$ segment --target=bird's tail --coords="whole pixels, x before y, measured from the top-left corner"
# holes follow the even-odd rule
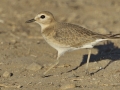
[[[112,35],[107,36],[111,39],[119,39],[120,38],[120,34],[115,34],[113,35]]]

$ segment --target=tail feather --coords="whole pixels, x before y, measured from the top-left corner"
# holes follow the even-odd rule
[[[101,34],[97,34],[93,36],[95,37],[103,39],[107,39],[105,40],[110,39],[119,39],[120,38],[120,34],[112,34],[114,35],[110,34],[106,34],[106,35]]]
[[[110,35],[109,38],[114,39],[120,38],[120,34],[113,34],[115,35]]]

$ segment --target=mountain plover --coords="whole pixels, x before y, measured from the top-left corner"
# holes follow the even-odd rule
[[[70,51],[81,49],[85,48],[88,49],[88,54],[86,66],[86,71],[87,75],[89,73],[88,70],[88,66],[90,58],[91,52],[91,48],[92,48],[98,43],[102,41],[114,39],[120,38],[120,37],[117,36],[120,35],[120,34],[111,35],[109,34],[110,35],[105,35],[94,32],[80,26],[68,23],[60,22],[56,21],[52,13],[51,13],[47,11],[42,11],[44,12],[41,12],[33,19],[26,21],[26,23],[36,22],[37,23],[41,26],[41,32],[43,37],[47,43],[58,51],[58,54],[56,62],[49,68],[44,73],[44,75],[49,71],[55,66],[59,63],[59,57],[65,53],[65,52]]]

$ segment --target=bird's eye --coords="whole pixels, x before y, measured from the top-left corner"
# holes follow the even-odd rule
[[[43,19],[45,18],[45,15],[41,15],[40,18]]]

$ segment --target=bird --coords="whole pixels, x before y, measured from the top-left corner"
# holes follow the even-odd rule
[[[88,67],[91,54],[91,49],[98,43],[102,41],[110,40],[114,39],[118,39],[120,34],[113,34],[115,35],[109,34],[100,34],[96,32],[94,32],[81,26],[69,23],[61,22],[57,21],[54,17],[52,13],[48,11],[43,11],[38,14],[32,19],[26,21],[26,23],[30,23],[34,22],[40,25],[41,27],[41,32],[42,36],[47,43],[52,47],[57,50],[57,55],[56,62],[47,69],[43,74],[44,76],[47,73],[54,67],[59,63],[59,58],[65,53],[71,51],[82,49],[88,49],[88,55],[87,59],[86,66],[85,70],[86,74],[90,74],[89,73]]]

